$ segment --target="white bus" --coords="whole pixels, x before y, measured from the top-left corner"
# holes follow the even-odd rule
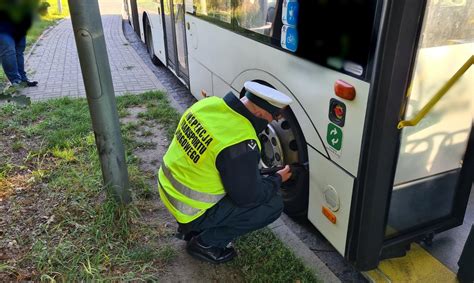
[[[242,96],[244,81],[259,81],[290,95],[295,101],[285,115],[285,120],[273,123],[259,136],[262,142],[262,164],[267,167],[285,164],[310,162],[308,170],[299,170],[297,178],[282,188],[286,213],[293,216],[306,216],[334,247],[337,251],[361,270],[373,269],[382,258],[403,255],[407,244],[462,224],[474,170],[474,141],[472,127],[474,108],[474,67],[455,77],[453,86],[449,88],[445,83],[465,64],[472,64],[474,47],[474,5],[472,0],[177,0],[124,0],[125,9],[130,22],[146,45],[153,63],[166,65],[190,90],[197,99],[212,96],[223,96],[229,92]],[[426,115],[417,126],[409,127],[397,126],[401,120],[410,118],[420,112]],[[421,110],[443,86],[448,90],[432,110]]]

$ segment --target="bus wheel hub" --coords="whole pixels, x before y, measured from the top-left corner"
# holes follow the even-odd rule
[[[269,167],[280,166],[284,165],[284,156],[281,143],[279,138],[275,130],[270,123],[265,130],[259,134],[259,138],[261,142],[262,149],[261,150],[262,154],[261,155],[261,162],[263,167]]]

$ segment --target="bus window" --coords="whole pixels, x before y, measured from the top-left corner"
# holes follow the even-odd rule
[[[377,32],[375,22],[377,0],[235,0],[193,0],[195,14],[203,19],[240,34],[276,48],[313,62],[362,79],[368,80],[371,58],[371,54],[375,54],[375,45]]]
[[[360,0],[356,1],[336,0],[314,0],[312,1],[300,1],[298,28],[299,43],[296,51],[296,55],[303,57],[312,61],[353,75],[360,76],[364,75],[368,66],[369,56],[375,40],[372,39],[375,16],[376,0]]]
[[[426,22],[430,24],[430,29],[425,29],[421,39],[420,47],[423,48],[457,44],[470,43],[474,42],[474,1],[464,0],[438,0],[428,6],[428,10],[426,14]]]
[[[206,17],[230,24],[231,22],[231,0],[195,0],[193,2],[196,15]]]
[[[370,56],[375,50],[375,37],[376,31],[374,27],[377,0],[278,0],[239,0],[234,9],[234,16],[237,27],[236,31],[247,36],[318,64],[326,66],[359,78],[367,78]]]
[[[237,24],[241,27],[248,30],[262,34],[268,36],[272,37],[272,29],[276,14],[277,0],[243,0],[239,2],[238,7],[235,7],[234,13]]]

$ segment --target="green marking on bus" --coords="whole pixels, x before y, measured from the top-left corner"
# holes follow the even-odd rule
[[[338,127],[334,124],[329,122],[327,130],[327,143],[333,148],[338,151],[341,149],[343,136],[342,129]]]

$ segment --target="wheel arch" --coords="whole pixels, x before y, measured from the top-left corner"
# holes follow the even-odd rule
[[[143,11],[142,16],[142,26],[144,27],[146,23],[146,22],[148,19],[148,15],[146,11]]]
[[[140,23],[140,32],[141,32],[140,36],[143,42],[146,43],[146,23],[147,21],[150,22],[148,19],[148,15],[146,11],[142,11],[144,12],[140,14],[141,18]]]
[[[141,31],[143,34],[143,38],[145,42],[146,39],[146,34],[145,27],[148,20],[149,23],[148,16],[148,15],[146,11],[145,10],[142,14],[141,25],[142,29],[141,27]]]
[[[270,73],[264,70],[258,69],[248,69],[241,72],[231,81],[231,88],[240,93],[243,88],[246,81],[260,81],[270,85],[274,88],[286,94],[292,98],[293,102],[289,107],[303,133],[304,139],[310,146],[317,149],[328,158],[328,154],[325,149],[324,143],[319,134],[313,122],[308,115],[309,111],[303,107],[297,96],[293,93],[286,83]],[[312,138],[308,141],[308,136]]]
[[[306,139],[302,128],[298,120],[298,118],[292,108],[290,104],[286,109],[285,114],[285,118],[289,118],[291,121],[295,123],[296,128],[294,134],[295,134],[297,139],[300,139],[299,144],[300,142],[299,147],[303,147],[304,149],[304,157],[307,161],[308,158],[307,147]],[[286,94],[291,94],[291,93],[285,86],[285,89],[282,89],[277,86],[276,86],[267,80],[259,78],[249,80],[251,81],[259,83],[281,91]],[[245,95],[245,89],[243,85],[240,89],[239,96],[241,97]],[[288,96],[292,96],[294,95],[290,95]]]
[[[295,172],[298,177],[282,185],[282,195],[285,205],[284,211],[290,216],[297,217],[306,217],[308,207],[309,195],[308,197],[309,183],[309,166],[298,168],[299,172]],[[285,119],[282,121],[272,122],[271,127],[275,128],[287,123],[288,127],[287,130],[291,128],[291,138],[286,139],[292,141],[284,147],[291,153],[284,152],[285,157],[292,154],[297,157],[297,162],[302,163],[307,163],[309,159],[308,152],[308,147],[303,130],[294,111],[290,105],[284,112]],[[267,78],[257,77],[245,81],[254,81],[286,93],[294,99],[293,93],[282,84],[278,84],[279,80],[270,80]],[[239,89],[240,98],[246,93],[242,83]],[[294,159],[290,161],[286,158],[285,162],[290,163],[290,164],[296,161]],[[280,136],[279,140],[285,140],[285,138]],[[262,150],[262,159],[264,154]]]

